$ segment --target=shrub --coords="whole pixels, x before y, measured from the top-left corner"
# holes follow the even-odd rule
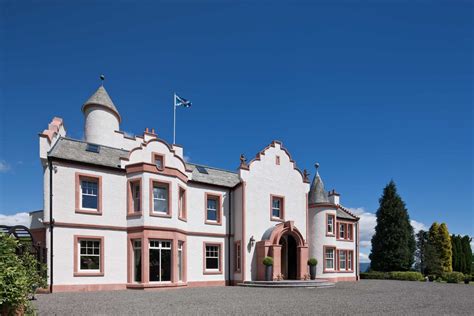
[[[26,313],[32,312],[29,300],[29,296],[34,293],[35,289],[39,287],[44,287],[48,284],[46,282],[45,265],[37,262],[36,258],[27,251],[24,251],[22,255],[18,256],[16,252],[21,245],[17,240],[10,236],[4,234],[0,234],[0,305],[5,313],[15,313],[15,311],[26,311]],[[36,269],[40,266],[40,272]]]
[[[428,275],[428,278],[430,282],[432,282],[436,280],[436,275]]]
[[[424,279],[423,275],[419,272],[412,271],[408,271],[400,272],[397,271],[393,272],[389,272],[388,274],[388,278],[394,280],[416,281],[420,281],[424,280]]]
[[[266,266],[273,266],[273,258],[268,256],[263,259],[263,264]]]
[[[313,257],[309,259],[308,260],[307,264],[310,266],[316,266],[318,262],[316,258]]]
[[[443,273],[442,278],[442,279],[448,283],[458,283],[463,281],[464,279],[464,274],[460,272],[446,272],[448,273]]]
[[[384,272],[370,271],[372,272],[360,273],[360,278],[363,279],[385,279],[385,274]]]

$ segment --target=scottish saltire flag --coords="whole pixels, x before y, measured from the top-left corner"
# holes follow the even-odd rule
[[[180,106],[187,107],[185,108],[191,107],[192,104],[191,101],[185,99],[175,94],[175,105],[176,107]]]

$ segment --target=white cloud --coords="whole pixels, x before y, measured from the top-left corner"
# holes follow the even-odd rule
[[[370,263],[370,260],[367,254],[362,252],[359,253],[360,261],[362,263]]]
[[[426,231],[428,229],[426,225],[420,222],[413,220],[410,221],[413,228],[415,234],[422,230]]]
[[[0,172],[6,172],[10,170],[11,168],[11,167],[6,161],[2,160],[0,160]]]
[[[360,244],[361,248],[365,248],[364,251],[366,250],[370,252],[371,245],[371,241],[372,237],[375,232],[376,220],[376,214],[365,210],[362,206],[358,208],[348,208],[349,211],[360,217],[359,223],[360,227]],[[427,230],[426,225],[422,223],[415,220],[411,220],[411,225],[413,226],[415,234],[422,229]],[[368,255],[361,251],[360,254],[361,262],[370,262]]]
[[[185,154],[183,158],[185,162],[190,162],[190,157],[186,155]]]
[[[30,224],[29,213],[25,212],[21,212],[16,214],[8,215],[0,214],[0,225],[14,226],[15,225],[23,225],[29,227]]]

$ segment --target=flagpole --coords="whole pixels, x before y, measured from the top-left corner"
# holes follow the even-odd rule
[[[176,142],[175,140],[176,134],[176,93],[174,93],[173,100],[173,108],[174,114],[173,131],[173,144],[177,143]]]

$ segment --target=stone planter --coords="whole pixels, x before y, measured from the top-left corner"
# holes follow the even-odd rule
[[[311,280],[315,280],[316,278],[316,265],[312,265],[314,266],[310,266],[310,276]]]
[[[273,281],[273,266],[269,265],[270,266],[265,266],[265,281]]]

